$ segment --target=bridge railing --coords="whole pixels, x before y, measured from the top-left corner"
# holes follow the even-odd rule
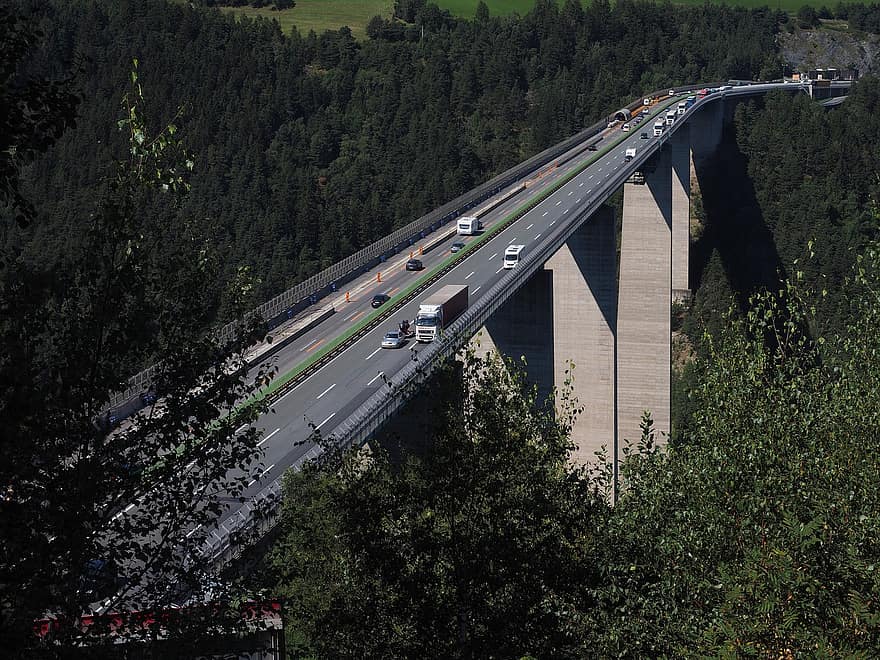
[[[374,394],[328,435],[334,445],[345,448],[362,445],[402,408],[442,361],[454,358],[466,343],[486,322],[550,257],[584,220],[620,186],[623,180],[614,178],[607,181],[599,192],[597,201],[572,216],[571,220],[550,233],[537,249],[528,253],[518,265],[510,271],[432,343],[413,350],[412,361],[386,381],[387,385]],[[225,528],[207,538],[203,550],[203,560],[217,566],[223,566],[238,557],[243,549],[269,532],[277,522],[282,501],[282,476],[269,484],[224,523]],[[298,470],[306,461],[319,457],[323,452],[317,445],[292,465],[291,469]]]

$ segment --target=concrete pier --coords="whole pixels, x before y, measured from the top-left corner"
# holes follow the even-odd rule
[[[583,224],[544,266],[553,273],[554,377],[556,387],[561,388],[569,375],[573,376],[574,393],[583,411],[572,428],[572,439],[577,447],[572,458],[578,464],[595,463],[595,454],[603,445],[609,458],[615,452],[615,330],[617,314],[616,252],[615,219],[611,208],[603,207]],[[566,373],[573,363],[574,367],[571,374]]]
[[[625,183],[620,263],[617,332],[617,428],[618,444],[622,447],[625,441],[636,442],[640,437],[640,420],[645,409],[651,411],[656,431],[668,432],[670,428],[671,343],[671,277],[672,181],[671,150],[667,146],[658,153],[656,167],[646,173],[644,184]]]

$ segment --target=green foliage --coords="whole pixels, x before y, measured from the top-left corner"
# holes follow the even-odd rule
[[[237,496],[249,482],[249,468],[259,455],[256,430],[237,435],[234,429],[258,415],[255,406],[228,417],[233,405],[256,388],[242,379],[243,350],[260,337],[259,325],[247,324],[239,338],[222,344],[203,334],[213,311],[199,293],[218,282],[218,263],[202,224],[181,211],[181,200],[188,189],[192,160],[186,157],[174,123],[154,132],[145,120],[143,96],[135,62],[118,127],[124,132],[128,155],[102,181],[90,214],[80,220],[81,233],[65,233],[64,270],[52,263],[34,264],[19,256],[14,239],[3,245],[3,260],[10,265],[0,277],[0,384],[0,425],[4,430],[4,460],[0,466],[2,525],[0,556],[3,649],[7,657],[34,657],[33,620],[51,614],[72,622],[98,600],[111,609],[122,603],[132,609],[167,606],[175,596],[189,589],[196,596],[206,587],[204,566],[192,567],[189,554],[198,549],[222,505],[218,495]],[[155,379],[160,402],[148,406],[119,429],[108,428],[101,413],[110,393],[123,391],[126,369],[154,352],[165,356]],[[108,587],[97,594],[83,581],[85,568],[95,560],[117,567]],[[82,632],[75,626],[61,625],[57,641],[67,645]],[[46,230],[36,221],[28,228],[4,227],[13,238]],[[230,290],[229,297],[243,314],[240,291]]]
[[[295,603],[289,639],[297,653],[324,657],[484,657],[488,655],[554,657],[578,655],[577,614],[581,590],[595,579],[594,570],[584,558],[590,554],[590,531],[605,506],[584,474],[566,463],[571,446],[566,430],[574,411],[568,398],[558,422],[535,406],[535,395],[514,368],[495,359],[468,357],[460,373],[445,371],[426,398],[432,410],[424,417],[424,428],[405,431],[404,443],[425,433],[429,448],[424,456],[409,456],[402,465],[392,465],[384,452],[346,454],[327,471],[310,471],[286,477],[284,536],[270,560],[281,590]]]
[[[38,154],[44,152],[73,123],[78,100],[71,92],[69,79],[39,79],[22,75],[19,66],[34,49],[41,36],[40,31],[20,14],[0,6],[0,204],[8,207],[7,211],[22,227],[31,220],[35,212],[32,203],[21,194],[19,181],[20,169]]]
[[[859,269],[846,288],[854,313],[841,335],[811,339],[803,328],[814,327],[812,294],[791,283],[778,293],[755,295],[746,316],[731,315],[719,341],[707,336],[708,357],[696,366],[703,375],[696,396],[695,425],[666,455],[639,455],[636,464],[627,466],[624,492],[606,530],[608,583],[599,588],[598,638],[605,656],[624,651],[632,655],[768,656],[833,655],[870,658],[878,654],[877,563],[880,547],[876,543],[878,518],[876,429],[880,402],[875,385],[880,374],[876,361],[880,304],[876,292],[880,279],[876,247],[871,245],[859,261]]]

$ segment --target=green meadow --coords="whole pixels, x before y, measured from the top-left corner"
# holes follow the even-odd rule
[[[220,9],[240,16],[263,17],[278,21],[284,33],[289,34],[295,25],[303,35],[312,30],[319,34],[326,30],[335,30],[347,24],[356,38],[364,39],[367,22],[376,15],[390,18],[393,7],[393,0],[296,0],[296,6],[290,10],[277,11],[270,8],[224,7]],[[822,5],[831,6],[829,0],[774,0],[770,2],[763,0],[727,0],[725,4],[750,8],[766,6],[794,13],[802,6],[809,5],[819,9]],[[501,16],[516,13],[523,15],[533,7],[535,0],[485,0],[491,15]],[[460,17],[473,18],[479,0],[433,0],[437,5]],[[692,5],[704,5],[707,0],[677,0],[675,4]]]
[[[366,35],[366,25],[373,16],[379,15],[391,18],[394,0],[296,0],[296,5],[292,9],[279,11],[270,8],[234,7],[220,7],[224,10],[239,16],[255,17],[259,16],[278,21],[283,32],[288,35],[294,26],[304,35],[313,29],[318,35],[327,30],[335,30],[347,25],[357,39],[364,39]]]

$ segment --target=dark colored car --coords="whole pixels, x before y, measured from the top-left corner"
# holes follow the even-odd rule
[[[421,260],[417,259],[410,259],[406,264],[406,271],[419,271],[423,269],[423,264]]]
[[[597,147],[596,144],[590,144],[587,149],[589,151],[597,151]]]
[[[381,306],[391,299],[389,295],[383,294],[377,294],[372,297],[371,305],[373,308],[377,308]]]
[[[647,132],[642,132],[640,138],[643,139],[648,139],[648,137],[649,137]]]
[[[87,562],[80,580],[79,592],[91,603],[112,595],[125,583],[120,577],[116,564],[112,560],[94,559]]]
[[[452,244],[450,251],[453,253],[457,253],[465,247],[465,244],[461,242],[457,242]]]

